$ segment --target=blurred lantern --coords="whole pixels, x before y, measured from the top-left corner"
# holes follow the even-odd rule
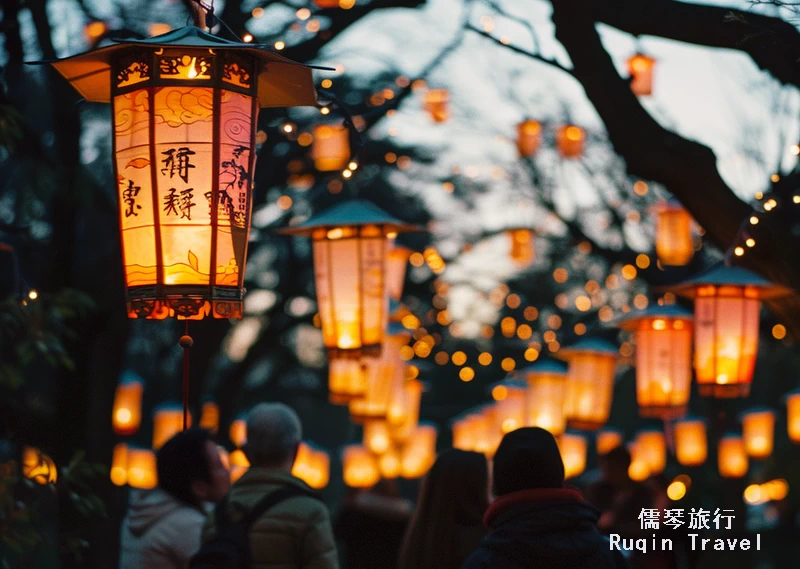
[[[655,430],[646,430],[638,433],[636,437],[635,442],[639,455],[644,461],[648,467],[649,475],[657,476],[663,472],[666,466],[667,454],[666,440],[663,432]]]
[[[37,448],[25,446],[22,453],[22,473],[24,477],[42,485],[57,482],[57,469],[53,460],[47,455],[43,453]]]
[[[506,380],[495,385],[492,389],[492,394],[495,399],[497,426],[502,434],[513,431],[526,425],[526,383],[510,380]],[[502,397],[499,397],[497,392],[502,389]]]
[[[350,133],[348,128],[343,125],[314,125],[313,130],[312,155],[315,168],[320,171],[334,171],[346,169],[351,157],[350,142]]]
[[[392,397],[387,412],[387,418],[391,428],[392,439],[398,442],[404,442],[412,435],[418,424],[421,398],[424,387],[423,383],[417,380],[408,380],[395,389],[395,393]]]
[[[314,4],[318,7],[324,9],[331,9],[339,7],[340,0],[314,0]]]
[[[451,422],[452,442],[452,447],[458,449],[468,451],[474,451],[476,446],[476,435],[474,425],[474,415],[465,415],[456,418]]]
[[[177,433],[183,431],[183,410],[180,404],[167,403],[159,406],[154,409],[153,422],[153,432],[152,449],[157,450]],[[188,422],[191,424],[191,417]]]
[[[518,124],[517,129],[517,146],[520,156],[525,157],[529,157],[534,156],[541,143],[541,124],[537,121],[528,119]]]
[[[0,301],[8,297],[17,295],[20,291],[20,283],[18,261],[14,248],[8,244],[0,243]]]
[[[231,452],[228,459],[230,468],[231,483],[235,483],[250,467],[250,463],[245,454],[240,448]]]
[[[313,245],[315,282],[324,343],[330,354],[379,354],[384,337],[388,314],[386,283],[386,257],[389,241],[399,231],[411,230],[412,227],[394,218],[373,204],[360,200],[351,200],[339,204],[298,225],[282,230],[287,234],[312,236]]]
[[[329,399],[332,404],[347,404],[355,398],[364,396],[367,388],[367,376],[360,359],[348,357],[330,357],[329,362]]]
[[[402,449],[401,458],[401,473],[402,477],[408,479],[419,478],[423,476],[435,462],[436,454],[436,448],[437,430],[435,426],[428,424],[418,425],[416,430],[412,436]]]
[[[748,458],[742,437],[734,435],[726,435],[719,440],[718,447],[718,467],[720,476],[724,478],[742,478],[747,474],[748,468]]]
[[[123,486],[127,483],[128,477],[127,473],[128,463],[128,446],[124,443],[119,443],[115,445],[112,454],[112,459],[110,471],[110,478],[113,484],[117,486]]]
[[[800,391],[795,391],[786,395],[787,415],[787,429],[790,440],[795,443],[800,443]]]
[[[707,446],[706,425],[702,419],[692,419],[688,418],[676,421],[674,425],[675,452],[677,461],[682,465],[687,466],[700,466],[706,461],[707,455]]]
[[[433,121],[439,123],[446,122],[449,118],[449,91],[446,89],[430,89],[424,93],[424,109],[429,114]]]
[[[565,125],[558,130],[557,137],[557,144],[561,157],[566,158],[579,158],[583,152],[585,137],[585,133],[583,129],[574,125]]]
[[[673,418],[685,415],[691,391],[692,365],[691,358],[693,314],[675,305],[653,305],[646,310],[629,316],[620,322],[619,327],[635,333],[636,353],[636,391],[640,415],[647,417]]]
[[[742,437],[747,455],[755,459],[764,459],[769,457],[772,453],[774,442],[775,418],[775,412],[769,409],[753,409],[746,412],[741,415],[742,428]]]
[[[565,414],[570,426],[580,429],[596,430],[608,421],[612,401],[615,370],[618,351],[613,344],[598,338],[587,338],[568,348],[562,349],[558,355],[568,361],[568,374],[565,407]]]
[[[635,95],[639,96],[652,95],[653,72],[656,60],[641,53],[637,53],[628,60],[628,67],[632,79],[630,84],[632,90]]]
[[[229,438],[234,445],[238,448],[240,448],[244,446],[247,440],[247,427],[245,418],[236,418],[231,424],[229,428]]]
[[[628,443],[627,447],[630,454],[631,460],[628,470],[628,477],[632,480],[638,482],[642,482],[648,479],[651,475],[650,469],[641,445],[638,442]]]
[[[292,474],[305,482],[311,487],[315,489],[321,489],[328,485],[329,479],[330,462],[329,455],[324,451],[316,448],[311,444],[303,441],[299,444],[297,455],[292,470]]]
[[[567,367],[561,362],[550,360],[542,360],[519,371],[527,382],[527,426],[533,426],[545,429],[555,436],[559,436],[566,430],[566,418],[564,414],[564,404],[566,392],[567,374]]]
[[[152,36],[156,36],[160,35],[165,34],[171,31],[172,27],[166,23],[157,22],[150,24],[149,33]]]
[[[140,489],[149,489],[154,488],[157,484],[156,454],[153,450],[141,448],[129,447],[127,451],[127,482],[130,487]]]
[[[509,258],[519,267],[527,267],[535,260],[534,237],[533,231],[528,229],[519,228],[505,231],[509,237],[510,243]]]
[[[388,451],[381,455],[378,459],[379,470],[382,477],[386,479],[394,479],[399,477],[401,472],[401,463],[399,451],[394,447],[390,447]]]
[[[143,388],[142,383],[137,379],[128,379],[119,383],[116,389],[112,410],[112,424],[114,432],[119,435],[131,435],[137,432],[141,424],[141,411]]]
[[[672,199],[656,207],[655,212],[657,217],[656,228],[656,253],[661,264],[667,266],[686,266],[694,256],[694,248],[692,232],[692,219],[690,215],[677,200]]]
[[[745,397],[749,395],[758,347],[759,317],[762,299],[772,298],[786,294],[787,290],[770,282],[743,268],[721,266],[679,285],[673,289],[676,293],[695,299],[695,350],[694,367],[700,395],[718,397]]]
[[[202,404],[201,416],[199,424],[199,427],[208,431],[213,434],[217,433],[219,429],[220,414],[218,405],[212,401],[207,401]]]
[[[159,319],[175,316],[184,319],[241,318],[246,253],[251,219],[251,194],[255,157],[255,139],[259,107],[316,106],[316,97],[310,68],[281,57],[251,43],[232,42],[189,26],[143,40],[127,39],[113,45],[50,63],[89,102],[113,103],[115,166],[129,317]]]
[[[621,430],[606,428],[597,432],[596,437],[596,450],[598,455],[601,456],[605,455],[615,448],[623,444],[623,436]]]
[[[357,488],[368,488],[373,486],[380,480],[380,474],[375,457],[364,447],[357,445],[349,445],[344,448],[343,453],[343,476],[345,484],[350,487]]]
[[[389,297],[394,300],[399,302],[401,300],[404,286],[408,260],[412,252],[410,249],[393,244],[387,255],[386,272],[386,285]]]
[[[575,434],[565,433],[557,439],[558,444],[565,470],[565,478],[571,478],[576,477],[583,473],[586,467],[587,447],[587,442],[584,436]]]
[[[480,420],[475,424],[480,428],[477,432],[475,451],[483,453],[490,459],[493,457],[502,439],[503,434],[499,426],[498,417],[498,408],[496,403],[484,405],[480,408]]]
[[[363,446],[375,454],[379,455],[388,451],[392,443],[388,423],[384,420],[370,420],[365,423],[363,431]]]

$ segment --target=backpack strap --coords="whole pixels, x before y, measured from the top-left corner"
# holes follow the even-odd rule
[[[305,496],[322,502],[322,498],[316,493],[294,486],[288,486],[272,492],[256,504],[245,516],[242,521],[249,527],[263,514],[274,506],[283,501],[292,497]]]

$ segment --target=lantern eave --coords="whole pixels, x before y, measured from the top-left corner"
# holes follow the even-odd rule
[[[303,222],[289,227],[279,229],[277,233],[300,236],[309,236],[317,229],[331,227],[378,225],[382,226],[386,231],[393,232],[420,231],[419,227],[405,222],[396,218],[370,202],[363,200],[348,200],[323,211]]]
[[[579,353],[589,353],[619,357],[619,353],[617,348],[612,343],[600,338],[587,338],[571,346],[563,348],[555,355],[560,359],[564,359]]]
[[[668,305],[660,306],[657,305],[646,308],[645,310],[639,311],[626,315],[615,322],[612,326],[627,330],[634,330],[640,321],[644,319],[655,318],[671,319],[694,320],[694,314],[690,311],[676,305]]]
[[[566,376],[568,368],[566,364],[560,360],[546,359],[525,367],[519,370],[519,374],[526,375],[530,374],[537,375],[541,375],[545,374],[552,375],[561,375]]]
[[[790,288],[774,283],[749,270],[742,267],[722,265],[715,267],[704,273],[669,288],[673,293],[689,298],[695,298],[699,287],[706,285],[749,287],[758,289],[758,296],[759,300],[771,299],[786,296],[793,292]]]

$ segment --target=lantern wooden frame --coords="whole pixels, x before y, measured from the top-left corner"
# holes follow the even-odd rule
[[[527,383],[527,426],[533,426],[545,429],[555,436],[563,434],[566,428],[566,417],[564,413],[564,405],[567,387],[567,367],[563,362],[552,360],[543,360],[522,369],[519,373]]]
[[[599,338],[587,338],[570,347],[562,349],[557,355],[568,362],[568,374],[565,404],[565,414],[570,428],[585,430],[597,430],[607,422],[611,408],[616,370],[616,362],[619,357],[618,349],[611,343]]]

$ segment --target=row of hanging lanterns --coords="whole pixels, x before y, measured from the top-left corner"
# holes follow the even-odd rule
[[[573,124],[567,124],[559,127],[556,131],[556,144],[561,158],[578,158],[582,156],[586,138],[585,130]],[[527,119],[517,124],[517,149],[520,156],[528,158],[533,157],[541,146],[543,130],[541,123],[531,119]]]

